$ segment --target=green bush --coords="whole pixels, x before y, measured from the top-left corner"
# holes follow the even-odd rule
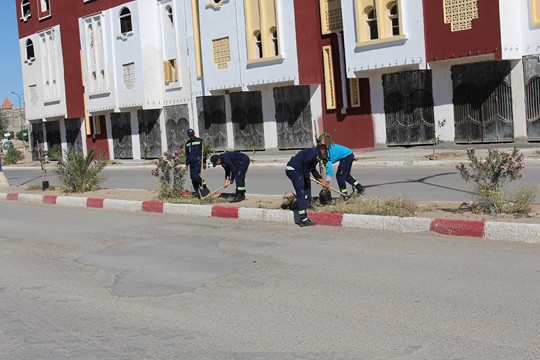
[[[182,154],[177,151],[171,152],[166,152],[163,157],[159,159],[156,169],[152,170],[151,174],[157,177],[159,186],[158,195],[159,199],[173,199],[181,197],[183,195],[184,177],[186,172],[183,165],[185,163],[181,157]]]
[[[8,148],[4,158],[3,163],[6,165],[10,165],[15,164],[19,161],[23,159],[23,153],[14,147],[12,146]]]
[[[60,183],[65,187],[68,192],[78,193],[93,190],[99,188],[99,184],[105,181],[105,177],[101,175],[101,172],[108,163],[102,154],[98,154],[95,149],[91,149],[86,157],[82,152],[73,148],[69,148],[65,158],[59,158],[55,172],[58,176]]]
[[[477,212],[484,213],[504,213],[519,214],[529,210],[537,192],[536,188],[531,186],[519,188],[513,192],[508,192],[503,188],[511,182],[524,177],[521,171],[527,167],[524,161],[524,154],[514,147],[510,153],[502,152],[495,149],[489,149],[487,157],[482,159],[477,156],[474,148],[469,149],[467,153],[470,164],[461,163],[455,167],[465,181],[474,183],[473,196],[473,207]]]

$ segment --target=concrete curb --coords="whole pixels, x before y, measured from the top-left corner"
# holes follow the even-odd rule
[[[469,220],[438,219],[368,215],[345,214],[311,211],[310,219],[320,225],[363,229],[413,233],[422,233],[431,232],[444,235],[475,237],[490,240],[500,240],[530,243],[540,243],[540,224],[532,224]],[[294,215],[291,211],[274,209],[247,208],[219,205],[209,205],[177,204],[158,201],[140,201],[47,195],[42,195],[18,193],[0,193],[0,200],[7,201],[16,201],[73,207],[99,208],[133,212],[149,212],[175,215],[212,217],[294,224]]]

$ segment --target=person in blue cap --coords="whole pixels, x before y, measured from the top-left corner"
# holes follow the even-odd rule
[[[206,159],[204,158],[203,145],[203,140],[200,138],[195,136],[195,131],[191,128],[186,131],[186,134],[189,138],[185,145],[186,163],[185,170],[189,170],[195,196],[199,198],[203,197],[207,193],[209,192],[207,188],[204,184],[201,175],[201,167],[206,168]]]
[[[365,192],[364,186],[351,175],[352,164],[354,160],[354,156],[352,150],[345,146],[334,143],[328,146],[327,159],[325,167],[326,167],[326,187],[328,188],[334,172],[333,171],[332,165],[339,161],[339,163],[336,174],[336,178],[341,195],[348,196],[347,187],[347,183],[351,184],[354,192],[355,189],[359,195],[363,195]]]
[[[223,185],[225,189],[228,185],[233,184],[236,180],[236,193],[234,199],[230,202],[239,202],[245,199],[245,194],[246,190],[245,181],[246,174],[250,163],[250,158],[246,155],[240,152],[225,152],[218,155],[214,155],[210,157],[210,161],[214,167],[221,164],[225,171],[225,179]]]
[[[311,184],[310,173],[318,181],[324,185],[324,180],[317,170],[316,165],[325,158],[327,150],[326,145],[322,144],[315,148],[303,149],[290,159],[285,169],[286,175],[291,181],[296,193],[298,208],[298,213],[300,221],[298,225],[301,227],[316,225],[308,218],[307,207],[311,207]]]

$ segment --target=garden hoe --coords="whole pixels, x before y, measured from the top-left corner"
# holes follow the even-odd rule
[[[349,197],[351,196],[346,195],[342,193],[336,189],[329,186],[328,185],[328,189],[329,189],[334,192],[339,194],[343,197],[345,201],[351,198]],[[317,180],[310,177],[310,180],[326,188],[326,185],[322,183]]]

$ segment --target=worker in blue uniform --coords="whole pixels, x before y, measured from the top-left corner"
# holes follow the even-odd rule
[[[204,197],[209,191],[203,182],[201,175],[201,167],[206,168],[206,160],[203,149],[203,140],[200,138],[195,136],[195,131],[191,128],[187,130],[186,134],[189,138],[185,146],[186,161],[185,170],[190,172],[190,178],[192,183],[195,197]]]
[[[291,181],[296,193],[298,208],[298,214],[300,219],[299,226],[302,227],[316,225],[308,218],[307,207],[311,207],[311,185],[310,176],[313,175],[316,180],[324,184],[322,177],[316,168],[317,164],[325,158],[327,150],[325,145],[321,145],[316,148],[303,149],[290,159],[285,169],[286,175]]]
[[[336,174],[336,178],[341,195],[348,196],[347,183],[351,184],[353,188],[359,195],[363,195],[365,192],[364,186],[351,175],[352,164],[354,160],[354,156],[352,150],[345,146],[334,143],[328,146],[327,161],[325,166],[326,168],[326,187],[329,187],[333,174],[333,170],[332,165],[339,161],[339,163]]]
[[[245,179],[250,162],[250,158],[246,155],[240,152],[225,152],[218,155],[211,156],[210,160],[213,166],[221,165],[225,171],[225,178],[223,186],[225,188],[236,181],[236,192],[235,196],[231,202],[239,202],[245,199],[245,194],[246,190]]]

